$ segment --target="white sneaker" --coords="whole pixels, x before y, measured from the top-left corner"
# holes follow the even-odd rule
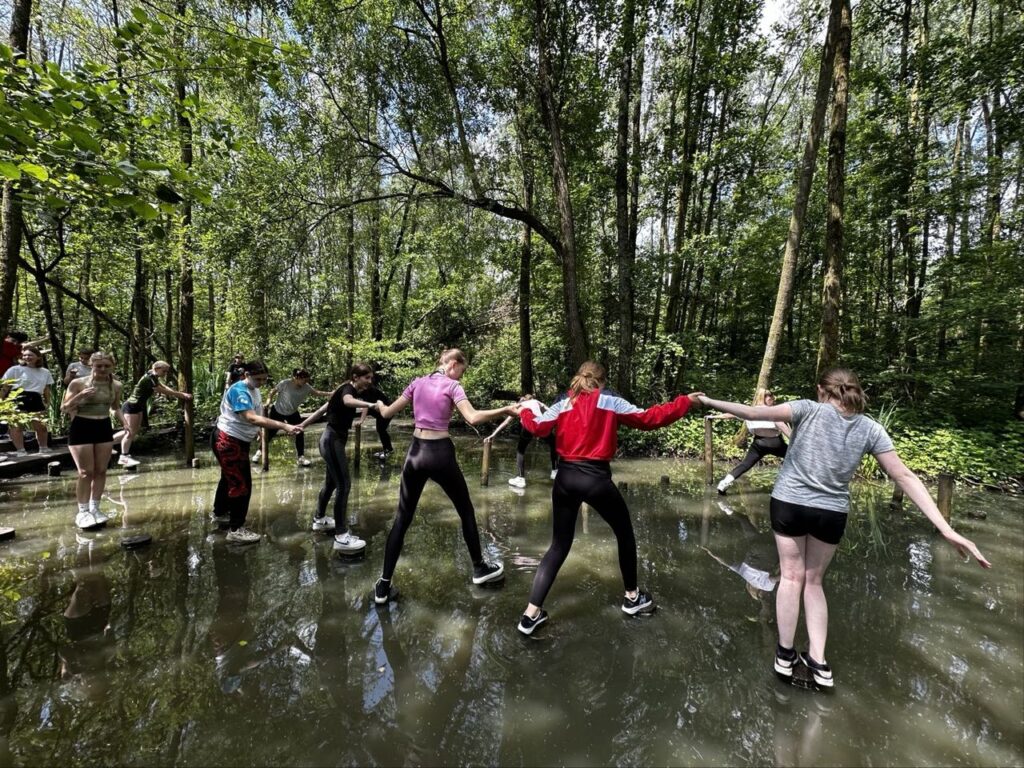
[[[314,518],[312,522],[312,531],[317,532],[327,532],[335,530],[336,524],[334,518],[327,516],[324,517]]]
[[[37,452],[40,455],[46,455],[50,454],[54,452],[52,448],[46,447],[40,447]]]
[[[311,461],[304,456],[297,459],[297,465],[301,467],[307,467],[311,466]]]
[[[121,466],[130,467],[138,466],[141,462],[135,459],[129,455],[123,455],[119,457],[117,464]]]
[[[552,480],[556,479],[558,473],[558,469],[553,469],[550,474],[550,479]]]
[[[27,455],[27,451],[23,449],[19,450],[15,450],[13,455],[16,457],[23,457]]]
[[[509,485],[518,488],[526,488],[526,481],[524,477],[520,476],[509,478],[508,483]]]
[[[349,553],[362,551],[366,546],[366,542],[348,531],[346,534],[335,535],[333,547],[334,551]]]
[[[109,517],[105,515],[97,508],[90,508],[89,513],[92,514],[97,524],[104,524],[109,521]]]
[[[261,542],[261,535],[244,527],[242,527],[236,530],[227,532],[226,541],[247,544]]]
[[[735,478],[731,474],[727,474],[723,479],[717,486],[717,490],[719,494],[725,495],[727,489],[735,482]]]
[[[81,512],[81,511],[76,514],[75,521],[75,525],[82,530],[88,530],[100,527],[105,521],[100,522],[92,512],[88,511]]]
[[[261,450],[257,450],[255,454],[251,458],[252,463],[257,463],[261,462],[262,454]]]

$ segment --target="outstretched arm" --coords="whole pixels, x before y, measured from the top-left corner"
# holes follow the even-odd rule
[[[788,404],[784,404],[772,406],[750,406],[743,404],[713,399],[701,394],[698,398],[703,405],[732,415],[745,420],[758,420],[788,423],[792,421],[792,410]]]
[[[403,395],[397,398],[394,402],[387,406],[381,405],[378,411],[381,416],[386,419],[391,419],[411,402],[411,401]]]
[[[980,552],[974,543],[956,532],[942,516],[923,483],[902,461],[894,450],[874,455],[876,460],[889,477],[898,485],[946,539],[963,556],[971,555],[984,568],[990,568],[991,564]]]
[[[456,407],[465,420],[471,425],[475,425],[490,421],[502,416],[514,416],[518,413],[518,409],[516,405],[511,405],[496,409],[476,410],[467,398],[456,403]]]

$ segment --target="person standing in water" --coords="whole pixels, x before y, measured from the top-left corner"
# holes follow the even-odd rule
[[[122,466],[137,466],[140,462],[131,456],[131,446],[140,433],[143,416],[146,411],[149,399],[156,393],[181,400],[192,400],[192,394],[175,390],[161,383],[161,379],[170,371],[170,364],[159,359],[153,363],[150,369],[138,381],[125,401],[121,409],[124,427],[121,439],[121,454],[117,463]]]
[[[268,416],[271,420],[292,424],[298,424],[303,421],[299,413],[300,407],[310,395],[321,397],[329,397],[331,392],[317,390],[309,384],[310,374],[305,368],[294,368],[291,378],[282,380],[271,392],[268,402],[269,411]],[[277,433],[278,429],[266,429],[262,436],[262,446],[253,457],[252,462],[257,464],[268,449],[273,438]],[[304,433],[300,432],[295,437],[295,443],[298,466],[307,467],[312,463],[305,457]]]
[[[261,535],[245,527],[252,487],[249,445],[258,435],[261,427],[282,430],[291,436],[299,433],[302,427],[268,419],[263,414],[260,387],[265,386],[268,376],[266,367],[261,360],[245,363],[245,377],[228,388],[222,397],[217,424],[211,435],[211,447],[222,472],[216,491],[213,508],[213,519],[219,523],[227,523],[230,529],[227,535],[227,541],[243,544],[256,543],[261,540]]]
[[[621,425],[649,431],[671,424],[684,416],[699,393],[680,395],[668,403],[641,409],[605,388],[606,376],[605,368],[592,360],[581,365],[571,383],[566,397],[557,401],[542,415],[537,401],[523,402],[520,414],[523,427],[535,436],[545,437],[555,430],[559,465],[552,492],[553,528],[551,545],[542,558],[533,582],[528,605],[516,628],[522,633],[530,636],[549,617],[542,605],[570,551],[574,538],[576,521],[581,504],[586,502],[609,524],[617,540],[619,565],[624,587],[622,611],[629,615],[648,613],[656,609],[652,595],[638,587],[636,542],[628,507],[612,478],[610,463],[617,449],[617,429]]]
[[[411,524],[422,492],[428,480],[436,482],[453,503],[461,521],[463,537],[472,559],[474,584],[481,584],[499,579],[503,574],[503,565],[486,562],[483,558],[475,512],[465,479],[457,462],[454,445],[449,435],[449,421],[455,408],[473,426],[518,412],[515,405],[489,410],[478,410],[473,407],[459,381],[469,364],[461,350],[452,348],[442,353],[435,372],[413,380],[395,402],[380,409],[381,416],[391,419],[408,405],[412,404],[415,427],[412,441],[403,466],[398,509],[387,539],[382,575],[375,584],[374,597],[376,604],[383,604],[394,598],[392,579],[403,545],[406,532]]]
[[[745,427],[752,437],[752,442],[745,456],[736,467],[719,482],[717,489],[719,494],[725,495],[728,488],[741,476],[751,469],[767,455],[774,455],[784,459],[786,455],[787,445],[782,436],[790,437],[790,427],[782,422],[773,422],[761,420],[745,420]],[[776,403],[773,393],[764,388],[758,388],[752,406],[772,406]],[[721,414],[705,417],[711,419],[733,419],[732,414]]]
[[[112,418],[118,413],[122,389],[122,383],[113,377],[114,359],[110,352],[98,351],[91,354],[89,360],[91,374],[73,379],[65,392],[61,409],[71,417],[68,440],[68,445],[78,471],[76,494],[78,506],[75,523],[80,529],[87,530],[101,526],[109,520],[100,510],[100,503],[105,487],[108,466],[113,446]]]
[[[525,454],[534,437],[528,430],[522,428],[517,444],[516,453],[516,475],[508,480],[508,484],[515,488],[526,488]],[[556,478],[558,469],[558,457],[555,438],[552,433],[541,439],[548,447],[551,469],[550,476],[552,480]],[[533,395],[526,395],[520,400],[524,401],[533,400]],[[547,410],[547,406],[539,402],[541,410]]]
[[[314,423],[326,413],[327,426],[319,441],[319,449],[326,466],[326,477],[318,497],[317,509],[312,522],[312,531],[317,532],[334,532],[334,550],[346,554],[354,554],[365,550],[366,542],[348,530],[347,521],[347,511],[351,482],[346,453],[346,446],[349,432],[358,409],[377,409],[380,403],[361,399],[371,386],[373,374],[372,368],[367,363],[355,363],[350,370],[348,380],[332,393],[329,400],[300,425],[305,428]],[[334,517],[326,516],[327,506],[335,493]]]
[[[786,458],[776,478],[770,501],[770,519],[780,559],[781,579],[777,589],[776,612],[779,637],[774,664],[776,674],[790,679],[797,664],[804,663],[819,686],[832,689],[835,677],[825,655],[828,612],[822,581],[846,527],[850,502],[849,484],[864,455],[870,454],[960,554],[973,556],[983,568],[991,567],[974,543],[956,532],[942,516],[921,480],[903,464],[883,426],[864,414],[867,398],[856,375],[848,369],[836,368],[825,372],[817,384],[817,401],[801,400],[774,406],[751,406],[701,397],[703,404],[743,419],[792,424],[792,438]],[[809,641],[809,652],[798,653],[793,646],[802,602]]]

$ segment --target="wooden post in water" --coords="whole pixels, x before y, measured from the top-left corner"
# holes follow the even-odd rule
[[[489,486],[489,473],[492,442],[490,438],[485,438],[484,443],[481,470],[481,486]]]
[[[360,463],[361,449],[361,433],[362,427],[360,424],[356,424],[354,428],[354,444],[353,467],[359,467]]]
[[[704,423],[704,449],[705,479],[706,485],[713,485],[714,481],[713,448],[713,442],[712,423],[710,419],[705,418]]]
[[[895,510],[899,510],[902,509],[904,494],[903,489],[898,484],[894,484],[892,497],[890,503],[890,507]]]
[[[264,473],[268,472],[270,467],[269,448],[269,442],[267,438],[268,430],[265,428],[261,428],[260,433],[261,459],[261,468]]]
[[[60,476],[61,472],[61,465],[60,461],[53,461],[47,463],[47,475],[54,477]]]
[[[952,474],[946,473],[940,473],[938,480],[938,507],[944,519],[948,522],[951,520],[952,512],[952,505],[954,486],[954,479]]]

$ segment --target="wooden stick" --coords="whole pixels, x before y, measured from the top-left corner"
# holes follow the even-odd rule
[[[490,457],[492,444],[490,436],[484,440],[483,455],[481,469],[481,486],[488,486],[489,482],[489,477]]]
[[[939,483],[938,488],[938,501],[937,505],[944,519],[948,522],[951,520],[952,512],[952,505],[954,486],[954,480],[953,475],[946,473],[941,473],[938,478]]]
[[[710,419],[705,419],[704,428],[704,451],[705,477],[706,485],[714,485],[713,441],[712,425]]]
[[[361,443],[361,438],[362,424],[356,424],[354,430],[354,443],[353,466],[358,468],[360,465]]]
[[[493,440],[499,433],[513,421],[515,417],[509,415],[487,438],[486,437],[484,442]]]

